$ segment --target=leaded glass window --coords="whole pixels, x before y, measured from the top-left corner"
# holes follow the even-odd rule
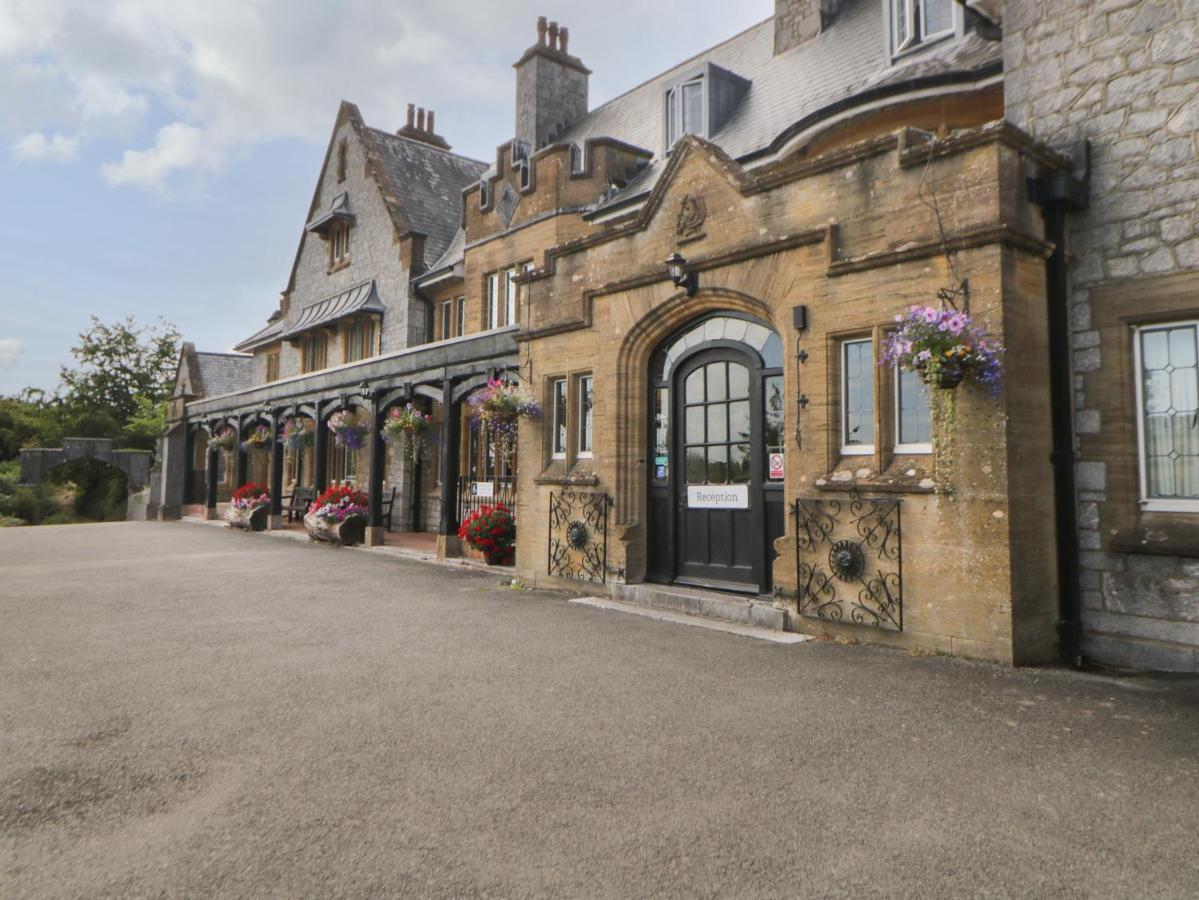
[[[1199,509],[1199,355],[1197,348],[1199,323],[1187,322],[1140,328],[1136,334],[1137,387],[1139,415],[1138,423],[1142,496],[1147,506],[1165,509]]]
[[[874,379],[873,346],[871,339],[843,341],[841,348],[841,441],[843,454],[871,454],[874,449]]]

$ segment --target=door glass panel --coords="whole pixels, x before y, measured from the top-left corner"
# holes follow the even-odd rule
[[[688,484],[704,484],[706,479],[706,459],[703,447],[689,447],[686,452],[685,469],[685,479]]]
[[[707,422],[708,426],[707,437],[707,442],[722,442],[728,440],[726,415],[727,417],[727,404],[722,403],[707,406]]]
[[[783,443],[784,413],[782,392],[783,380],[781,375],[768,376],[764,381],[764,436],[767,452],[776,452],[782,448]]]
[[[702,405],[686,408],[686,422],[685,439],[687,443],[692,444],[704,443],[704,431],[705,409]]]
[[[704,394],[704,371],[702,368],[694,371],[687,378],[685,384],[685,403],[694,403],[701,402],[705,399]]]
[[[708,402],[727,400],[726,368],[724,363],[714,363],[706,366],[707,396]]]
[[[749,438],[751,434],[750,405],[748,400],[734,402],[729,404],[729,420],[731,440],[743,440]]]
[[[665,388],[658,388],[655,392],[655,402],[654,425],[655,430],[654,447],[654,466],[655,480],[664,481],[666,477],[658,478],[659,473],[664,476],[668,474],[668,464],[669,453],[668,440],[669,418],[669,390]]]
[[[712,484],[723,484],[728,483],[728,447],[724,445],[707,447],[708,474],[708,481]]]
[[[745,443],[731,445],[731,453],[729,479],[730,483],[746,483],[750,481],[750,444]]]
[[[745,367],[734,363],[729,363],[729,395],[730,399],[738,399],[749,396],[749,372]]]

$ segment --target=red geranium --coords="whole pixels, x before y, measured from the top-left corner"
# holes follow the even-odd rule
[[[494,506],[484,506],[473,512],[461,523],[458,534],[460,538],[476,549],[501,555],[509,553],[515,547],[515,520],[510,510],[504,504]]]

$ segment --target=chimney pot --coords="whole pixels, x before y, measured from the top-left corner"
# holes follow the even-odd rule
[[[567,53],[568,47],[569,32],[567,26],[562,26],[559,31],[559,35],[560,49],[563,54]]]
[[[542,46],[546,46],[547,18],[544,16],[538,16],[537,23],[538,43]]]
[[[427,114],[427,131],[431,134],[435,132],[434,125],[434,110],[429,110]]]
[[[426,112],[424,108],[418,108],[417,117],[417,130],[424,132],[426,129],[425,122]]]
[[[549,36],[549,49],[558,50],[558,43],[559,27],[557,21],[550,21],[548,26]]]
[[[410,102],[407,106],[406,127],[410,128],[414,127],[415,119],[415,104]]]

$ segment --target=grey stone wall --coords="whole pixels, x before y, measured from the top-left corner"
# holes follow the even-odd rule
[[[1199,0],[1010,0],[1005,4],[1003,30],[1006,116],[1011,122],[1060,150],[1089,137],[1093,150],[1090,208],[1068,219],[1068,250],[1074,255],[1070,291],[1075,372],[1089,372],[1114,362],[1102,359],[1098,332],[1092,329],[1092,293],[1099,285],[1199,268]],[[1107,494],[1104,464],[1081,458],[1077,468],[1084,607],[1084,653],[1098,661],[1135,668],[1199,671],[1199,561],[1101,552],[1098,514]],[[1075,420],[1079,434],[1101,434],[1104,425],[1076,375]]]
[[[409,272],[401,263],[399,245],[395,239],[392,220],[375,181],[366,171],[364,151],[352,125],[347,121],[334,133],[334,149],[344,137],[347,143],[347,167],[345,181],[337,182],[336,151],[331,155],[329,164],[320,176],[318,210],[324,212],[337,194],[347,191],[351,210],[357,218],[351,234],[350,265],[329,274],[327,243],[317,235],[303,232],[290,314],[295,317],[303,307],[331,296],[371,278],[376,279],[380,298],[385,306],[382,331],[382,352],[392,352],[424,341],[424,310],[419,302],[409,303]],[[280,376],[287,377],[300,374],[300,349],[284,343],[281,353]],[[258,384],[265,378],[265,352],[256,353],[255,377]],[[342,364],[340,343],[330,341],[329,366]]]

